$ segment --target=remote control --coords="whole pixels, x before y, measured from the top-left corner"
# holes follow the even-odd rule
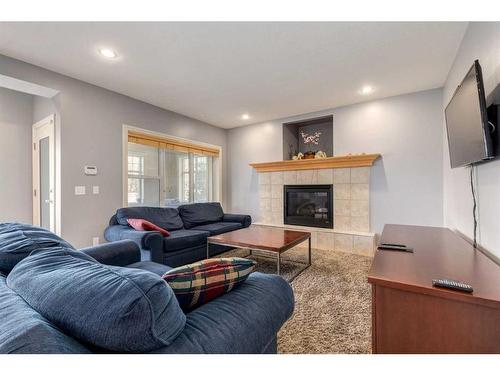
[[[432,285],[436,287],[438,287],[456,290],[471,293],[473,292],[473,289],[471,285],[462,282],[446,279],[433,279],[432,281]]]
[[[378,247],[378,249],[385,250],[403,251],[406,252],[413,252],[413,248],[407,246],[402,244],[385,243],[381,243]]]

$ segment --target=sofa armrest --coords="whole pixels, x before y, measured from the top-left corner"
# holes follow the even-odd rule
[[[238,353],[243,354],[268,352],[269,343],[275,340],[277,333],[293,312],[294,306],[294,296],[291,286],[281,276],[264,274],[255,272],[241,285],[230,292],[211,301],[188,313],[185,328],[181,333],[170,345],[154,352],[159,353],[222,353]]]
[[[119,266],[124,266],[141,261],[141,255],[139,246],[134,242],[130,240],[122,240],[120,241],[112,242],[99,245],[82,249],[81,251],[94,258],[100,263],[108,265]]]
[[[134,241],[139,246],[142,253],[147,252],[149,255],[149,259],[142,259],[144,260],[148,260],[159,263],[163,263],[163,237],[158,231],[138,231],[125,225],[112,225],[107,227],[104,233],[104,236],[108,241],[113,242],[128,239]]]
[[[252,220],[250,215],[230,214],[224,214],[223,217],[223,222],[234,222],[241,223],[243,227],[244,228],[249,227],[251,224]]]

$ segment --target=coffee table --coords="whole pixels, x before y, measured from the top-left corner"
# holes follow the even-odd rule
[[[277,258],[277,274],[280,275],[281,255],[288,250],[296,246],[304,241],[308,240],[308,258],[307,263],[293,261],[305,265],[305,266],[288,281],[292,281],[297,276],[311,265],[311,233],[307,232],[297,231],[276,227],[252,225],[250,227],[214,236],[208,237],[207,242],[207,258],[210,258],[209,247],[210,244],[216,244],[239,248],[249,249],[251,255],[253,250],[256,250],[271,254]]]

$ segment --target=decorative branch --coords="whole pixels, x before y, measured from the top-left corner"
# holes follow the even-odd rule
[[[322,133],[317,131],[312,135],[305,133],[302,131],[300,132],[304,142],[304,144],[308,144],[310,143],[316,145],[318,145],[320,136]]]

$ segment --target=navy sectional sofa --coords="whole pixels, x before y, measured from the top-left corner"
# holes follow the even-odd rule
[[[207,237],[244,228],[251,225],[251,217],[247,215],[225,214],[219,202],[211,202],[209,203],[198,203],[182,205],[178,207],[131,207],[118,209],[116,213],[110,220],[109,224],[104,233],[104,237],[110,242],[128,239],[137,243],[141,250],[141,259],[145,261],[151,261],[175,267],[197,261],[206,258],[206,251]],[[163,237],[159,232],[153,231],[147,232],[137,231],[130,227],[126,221],[131,218],[146,220],[170,232],[170,237]],[[231,249],[230,248],[218,245],[210,245],[210,255],[215,255]]]
[[[171,288],[159,277],[171,267],[149,261],[141,261],[141,253],[136,243],[127,240],[104,244],[79,251],[57,236],[43,229],[19,223],[2,223],[0,227],[0,353],[163,353],[194,353],[277,353],[277,332],[293,312],[294,298],[290,285],[281,277],[253,272],[244,283],[230,292],[186,313],[181,310]]]

